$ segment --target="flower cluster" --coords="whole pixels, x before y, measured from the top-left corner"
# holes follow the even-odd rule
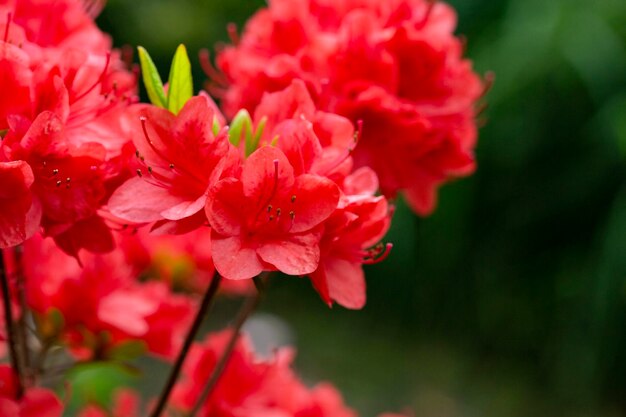
[[[282,90],[295,79],[303,80],[320,109],[345,116],[354,122],[363,120],[363,136],[353,155],[356,167],[369,167],[378,173],[382,192],[391,198],[400,190],[416,213],[427,214],[434,209],[437,187],[449,178],[467,175],[474,170],[473,150],[476,142],[476,103],[483,93],[484,85],[463,56],[463,42],[453,34],[456,24],[455,12],[446,3],[429,0],[392,0],[383,2],[376,0],[271,0],[268,7],[261,10],[247,23],[242,37],[232,46],[224,48],[218,56],[218,65],[223,73],[208,69],[213,81],[208,89],[223,97],[226,115],[232,115],[242,107],[254,112],[266,93]]]
[[[12,367],[0,366],[0,415],[14,417],[59,417],[65,407],[55,393],[40,387],[49,375],[52,355],[68,369],[94,362],[123,364],[145,353],[173,364],[162,394],[143,409],[136,393],[120,389],[110,410],[100,404],[84,404],[79,417],[200,416],[354,417],[336,389],[327,383],[309,389],[292,371],[293,350],[280,349],[268,360],[257,357],[248,338],[239,336],[244,322],[258,304],[272,273],[308,278],[325,304],[360,310],[367,302],[363,266],[385,260],[392,246],[382,242],[391,224],[394,207],[390,199],[401,190],[416,211],[427,214],[433,207],[436,187],[451,176],[465,175],[473,169],[476,103],[484,87],[462,55],[461,42],[453,36],[454,13],[447,5],[423,0],[394,0],[384,3],[372,0],[274,0],[251,19],[240,42],[221,51],[217,62],[223,73],[203,62],[219,87],[220,108],[205,91],[194,96],[190,62],[183,44],[175,52],[167,84],[163,83],[147,51],[138,48],[141,71],[133,71],[131,56],[111,48],[111,40],[93,22],[103,2],[96,0],[9,0],[0,2],[0,258],[1,310],[0,355],[10,357]],[[203,342],[193,343],[217,293],[247,299],[230,329],[207,336]],[[136,92],[141,74],[150,103],[139,103]]]
[[[106,202],[120,175],[120,164],[115,162],[122,156],[122,146],[127,140],[123,131],[124,111],[135,100],[136,77],[126,70],[118,52],[110,50],[110,39],[98,29],[80,1],[64,0],[51,2],[35,0],[15,0],[4,3],[0,8],[0,32],[3,36],[0,43],[0,87],[4,93],[0,105],[0,130],[3,138],[0,150],[0,180],[3,185],[0,195],[0,248],[7,248],[21,243],[42,228],[46,236],[52,236],[65,251],[75,255],[81,247],[98,253],[113,250],[113,238],[98,211]]]

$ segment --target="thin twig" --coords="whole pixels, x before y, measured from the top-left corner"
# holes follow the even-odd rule
[[[16,344],[17,341],[15,332],[13,315],[9,289],[9,285],[4,262],[3,251],[0,249],[0,283],[1,285],[4,308],[5,324],[10,355],[11,365],[16,376],[17,382],[16,393],[18,399],[22,397],[24,389],[23,380],[23,376]]]
[[[221,276],[216,273],[202,300],[201,304],[182,346],[181,350],[171,370],[165,386],[158,400],[157,404],[151,413],[151,417],[159,417],[164,410],[175,384],[181,371],[184,362],[189,352],[191,346],[199,330],[204,318],[210,307],[219,287]]]
[[[29,379],[25,382],[28,384],[32,383],[32,378],[33,378],[30,359],[29,338],[27,327],[28,310],[25,287],[26,279],[23,268],[23,249],[22,245],[19,245],[14,248],[14,254],[16,273],[16,287],[18,300],[20,304],[21,314],[17,323],[17,330],[20,342],[22,363],[25,375]]]
[[[201,407],[205,404],[223,373],[233,352],[241,332],[243,325],[256,309],[260,303],[264,290],[265,284],[260,276],[254,278],[254,283],[257,289],[255,295],[248,297],[236,316],[233,326],[233,330],[227,345],[223,353],[211,374],[208,381],[195,404],[188,417],[194,417],[199,411]]]

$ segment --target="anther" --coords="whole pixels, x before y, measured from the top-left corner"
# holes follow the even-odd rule
[[[60,187],[60,186],[62,183],[63,182],[59,180],[56,182],[56,186],[59,187]]]
[[[294,211],[290,211],[289,214],[289,215],[292,221],[293,219],[294,221],[295,216],[295,212]]]
[[[148,166],[148,171],[151,175],[152,173],[152,167],[150,166]]]
[[[271,206],[273,205],[268,205],[267,210],[268,213],[270,213],[273,207]]]
[[[137,169],[136,171],[137,175],[141,178],[143,174],[142,173],[141,169]]]
[[[280,217],[281,213],[281,208],[277,208],[276,211],[276,216],[279,217]]]
[[[295,203],[296,199],[296,195],[292,195],[291,198],[291,203]]]
[[[274,220],[274,216],[270,215],[269,218],[269,220],[270,222]]]
[[[358,143],[359,141],[362,137],[363,133],[363,120],[358,120],[357,123],[357,130],[355,131],[354,138],[355,143]]]
[[[136,150],[135,154],[138,159],[140,157],[140,153],[139,150]]]
[[[172,163],[170,163],[169,166],[170,169],[174,169],[174,164]]]
[[[55,169],[52,171],[53,175],[57,175],[59,172],[59,170],[57,169]]]

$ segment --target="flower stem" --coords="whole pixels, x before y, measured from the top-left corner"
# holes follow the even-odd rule
[[[164,410],[176,382],[181,371],[184,362],[189,352],[191,346],[200,328],[204,318],[210,307],[219,287],[221,276],[216,273],[203,297],[201,304],[182,346],[181,350],[171,370],[165,386],[158,400],[157,404],[151,413],[151,417],[159,417]]]
[[[31,367],[30,354],[27,325],[28,309],[25,286],[26,284],[26,277],[24,273],[23,254],[23,249],[22,245],[19,245],[14,248],[14,254],[16,269],[16,275],[17,283],[16,287],[18,300],[20,305],[21,312],[20,317],[17,323],[18,327],[17,329],[21,348],[21,358],[23,361],[23,367],[26,380],[26,387],[31,386],[33,377]]]
[[[188,417],[194,417],[206,402],[226,367],[241,333],[241,329],[246,321],[257,308],[261,300],[264,290],[265,285],[261,276],[253,278],[257,290],[255,295],[248,297],[237,314],[233,327],[233,331],[223,353],[211,374],[207,383],[200,394],[193,408],[188,415]]]
[[[23,377],[19,358],[16,345],[17,341],[15,331],[11,300],[9,289],[9,285],[4,262],[4,251],[0,250],[0,281],[2,292],[2,298],[4,307],[5,325],[12,368],[16,376],[16,391],[18,399],[22,397],[24,389],[23,388]]]

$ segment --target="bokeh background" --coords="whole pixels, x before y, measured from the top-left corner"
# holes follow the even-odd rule
[[[416,417],[626,416],[626,0],[449,0],[459,13],[459,33],[468,38],[468,53],[479,72],[495,71],[496,83],[488,97],[489,106],[476,153],[479,169],[473,177],[449,184],[441,190],[438,210],[428,218],[417,218],[400,202],[389,238],[396,245],[388,261],[368,269],[368,303],[364,311],[329,310],[311,289],[308,280],[276,278],[252,327],[274,333],[277,341],[294,343],[298,349],[297,367],[307,381],[331,380],[344,394],[346,401],[366,417],[382,411],[412,409]],[[259,0],[111,0],[97,22],[113,35],[116,45],[144,45],[165,74],[176,45],[185,43],[194,59],[198,50],[227,39],[226,26],[231,21],[241,25],[263,2]],[[156,391],[165,368],[151,368]],[[205,79],[195,58],[197,90]],[[224,316],[233,306],[226,302],[217,308]]]

